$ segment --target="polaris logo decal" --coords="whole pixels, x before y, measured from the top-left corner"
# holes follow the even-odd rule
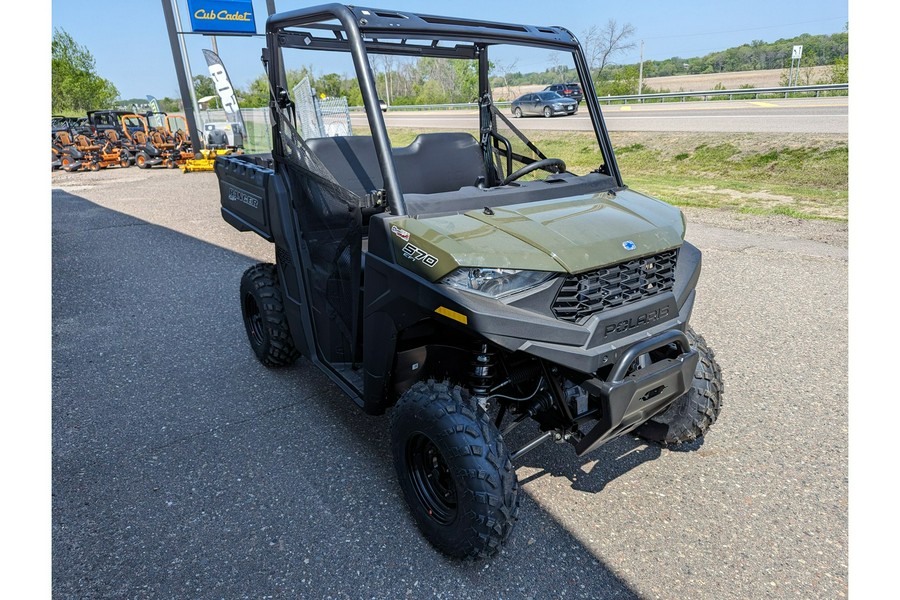
[[[408,242],[410,238],[410,233],[400,227],[399,229],[396,225],[392,225],[391,229],[392,233],[401,239]]]
[[[427,267],[433,267],[438,264],[439,260],[438,258],[430,254],[410,243],[407,243],[403,248],[402,253],[403,257],[413,261],[422,261]]]
[[[616,322],[607,324],[604,328],[604,337],[608,337],[611,333],[623,333],[633,329],[639,328],[668,317],[670,313],[670,309],[667,305],[660,308]]]
[[[235,202],[240,202],[252,207],[258,210],[261,199],[260,197],[250,194],[236,188],[230,187],[228,193],[228,200]]]
[[[628,241],[624,241],[622,244],[623,248],[628,251],[632,251],[636,249],[636,245],[633,241],[629,240]]]

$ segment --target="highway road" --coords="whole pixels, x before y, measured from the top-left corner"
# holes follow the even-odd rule
[[[848,590],[847,224],[688,211],[688,238],[705,252],[692,323],[716,351],[726,381],[723,413],[704,440],[675,453],[625,436],[580,459],[568,446],[546,445],[516,463],[522,499],[519,523],[503,553],[491,561],[463,565],[437,554],[419,534],[400,495],[390,457],[387,417],[367,417],[307,361],[282,371],[261,367],[247,344],[237,296],[242,271],[257,261],[273,261],[273,247],[254,234],[237,232],[221,220],[215,174],[131,169],[52,175],[52,525],[54,598],[439,598],[454,599],[645,598],[715,600],[759,598],[843,598]]]
[[[824,98],[660,103],[650,104],[603,105],[602,109],[608,128],[612,131],[714,132],[727,133],[793,133],[848,134],[848,97]],[[477,111],[414,111],[390,110],[384,114],[388,127],[477,129]],[[515,126],[524,129],[591,131],[591,124],[582,104],[582,112],[577,115],[551,118],[531,117],[514,120]],[[352,113],[353,125],[365,125],[365,116],[361,113]],[[503,111],[512,119],[508,108]]]

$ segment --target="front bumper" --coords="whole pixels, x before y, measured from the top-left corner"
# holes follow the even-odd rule
[[[699,358],[698,350],[690,348],[688,339],[682,331],[670,330],[636,344],[623,353],[605,380],[594,377],[583,382],[581,386],[600,399],[601,416],[590,430],[574,444],[576,452],[579,456],[590,452],[609,440],[635,428],[656,414],[663,411],[675,400],[689,389]],[[627,370],[634,360],[640,355],[674,343],[680,352],[676,357],[662,360],[626,375]]]

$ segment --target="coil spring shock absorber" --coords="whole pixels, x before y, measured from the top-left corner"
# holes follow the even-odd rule
[[[490,351],[488,344],[479,342],[476,346],[473,356],[471,380],[471,387],[474,399],[476,400],[483,410],[487,410],[487,399],[490,393],[493,378],[494,364],[494,353]]]

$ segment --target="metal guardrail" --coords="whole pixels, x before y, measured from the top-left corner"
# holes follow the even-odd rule
[[[791,94],[804,93],[815,93],[815,97],[819,97],[821,92],[832,91],[849,91],[849,84],[829,84],[786,87],[756,88],[743,88],[724,90],[714,90],[700,91],[625,95],[615,96],[598,96],[599,101],[606,104],[635,102],[642,103],[646,101],[661,101],[680,98],[682,102],[690,98],[700,98],[704,101],[726,97],[731,101],[736,96],[759,98],[760,95],[774,96],[781,95],[786,98]],[[467,103],[412,105],[393,105],[388,107],[388,111],[444,110],[477,109],[478,103]],[[511,101],[499,101],[494,103],[497,107],[505,107],[510,105]],[[363,111],[365,107],[359,106],[350,106],[352,112]]]
[[[743,88],[724,90],[715,90],[687,92],[662,93],[598,97],[599,101],[604,103],[619,102],[657,100],[680,98],[684,101],[688,98],[697,97],[707,100],[713,97],[718,98],[725,96],[730,100],[737,96],[752,96],[757,99],[760,95],[783,95],[786,99],[790,94],[801,93],[815,93],[815,97],[819,97],[820,93],[826,91],[849,91],[849,84],[829,84],[764,88]]]
[[[479,104],[474,102],[472,103],[439,104],[409,105],[392,105],[387,108],[388,111],[413,111],[436,110],[477,109]],[[350,106],[350,112],[364,112],[364,106]],[[507,106],[512,103],[509,101],[499,101],[494,103],[495,106]]]

